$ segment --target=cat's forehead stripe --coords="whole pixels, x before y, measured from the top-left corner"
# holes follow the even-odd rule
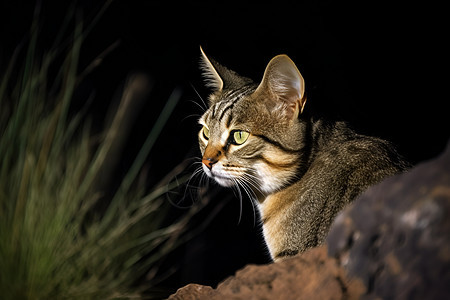
[[[219,115],[220,113],[219,121],[223,116],[223,111],[227,109],[229,105],[228,106],[226,105],[230,103],[230,100],[229,99],[223,100],[216,103],[214,105],[212,108],[212,113],[211,117],[214,119],[218,113]],[[224,106],[225,106],[225,108],[221,108]]]
[[[225,92],[221,97],[224,99],[214,104],[212,108],[212,118],[215,118],[217,114],[219,116],[218,120],[221,121],[225,115],[225,113],[229,110],[233,108],[236,103],[253,90],[253,88],[248,86],[245,86],[240,89],[235,90],[227,92]]]
[[[228,113],[228,118],[225,125],[227,129],[230,128],[232,117],[232,111],[230,111],[229,115]]]
[[[241,99],[236,99],[223,109],[218,119],[220,123],[221,122],[222,122],[223,117],[224,117],[226,112],[232,109],[238,100],[239,100]],[[228,121],[227,123],[229,123]]]

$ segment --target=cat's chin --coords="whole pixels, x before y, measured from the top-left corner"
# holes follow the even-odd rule
[[[220,185],[224,187],[231,187],[235,185],[234,181],[230,179],[223,177],[213,176],[212,178]]]
[[[230,177],[219,174],[216,172],[211,171],[207,168],[205,166],[203,167],[205,174],[206,172],[207,176],[213,179],[220,185],[224,187],[231,187],[235,185],[235,181],[231,178]]]
[[[212,178],[220,185],[224,187],[231,187],[235,185],[235,181],[231,178],[217,174],[213,173],[214,172],[210,172],[206,174],[211,178]]]

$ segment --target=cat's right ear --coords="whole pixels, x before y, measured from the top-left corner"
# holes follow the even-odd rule
[[[305,83],[303,78],[293,61],[286,55],[278,55],[269,62],[266,68],[262,81],[254,93],[263,93],[270,96],[269,97],[271,101],[270,106],[276,111],[283,112],[288,119],[295,119],[302,113],[306,102],[305,89]]]
[[[206,82],[206,86],[210,88],[215,92],[220,91],[222,91],[224,84],[222,79],[211,61],[206,55],[201,46],[200,47],[201,55],[201,59],[200,66],[202,71],[203,71],[202,75],[204,76]]]

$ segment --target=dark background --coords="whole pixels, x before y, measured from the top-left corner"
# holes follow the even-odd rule
[[[443,83],[440,79],[445,72],[442,67],[441,52],[444,40],[439,31],[443,22],[439,14],[440,8],[414,3],[398,3],[390,1],[278,1],[263,3],[199,1],[195,2],[147,1],[124,1],[113,1],[87,38],[81,54],[80,69],[86,66],[100,53],[117,40],[120,44],[86,80],[78,97],[80,101],[94,89],[96,95],[90,111],[100,127],[113,96],[130,73],[139,71],[150,75],[154,83],[149,99],[135,123],[118,174],[126,170],[150,130],[167,99],[175,88],[182,88],[183,95],[169,123],[165,128],[148,160],[150,168],[149,185],[157,181],[184,159],[198,156],[197,143],[197,118],[203,113],[192,101],[202,103],[196,92],[205,99],[209,92],[203,88],[198,66],[201,44],[208,55],[241,74],[259,81],[269,60],[277,54],[286,53],[293,59],[305,79],[308,98],[306,109],[346,120],[359,131],[391,140],[406,158],[415,163],[434,157],[441,152],[449,136],[447,110],[448,95],[442,92]],[[242,219],[239,223],[239,201],[230,191],[214,188],[213,201],[192,223],[197,224],[209,217],[214,216],[205,230],[175,253],[163,266],[177,271],[160,285],[174,289],[190,282],[214,285],[248,263],[266,263],[268,259],[261,243],[261,235],[255,225],[254,212],[248,200],[243,202]],[[0,8],[0,65],[3,69],[12,50],[26,38],[37,5],[32,1],[2,1]],[[39,17],[42,22],[40,45],[43,49],[50,43],[58,31],[69,5],[67,1],[41,1]],[[89,1],[74,2],[88,25],[102,6],[104,2]]]

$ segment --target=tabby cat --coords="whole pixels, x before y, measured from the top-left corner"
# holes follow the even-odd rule
[[[388,176],[404,171],[408,166],[389,143],[381,139],[357,134],[343,122],[318,119],[302,114],[306,104],[305,81],[293,61],[287,55],[278,55],[269,62],[259,84],[228,69],[211,59],[202,51],[201,67],[206,78],[206,84],[214,91],[209,97],[209,107],[198,122],[203,126],[198,135],[199,143],[202,154],[202,167],[205,173],[219,184],[226,187],[236,186],[251,191],[258,203],[265,240],[271,256],[275,261],[304,251],[319,244],[323,241],[336,214],[369,186]]]

